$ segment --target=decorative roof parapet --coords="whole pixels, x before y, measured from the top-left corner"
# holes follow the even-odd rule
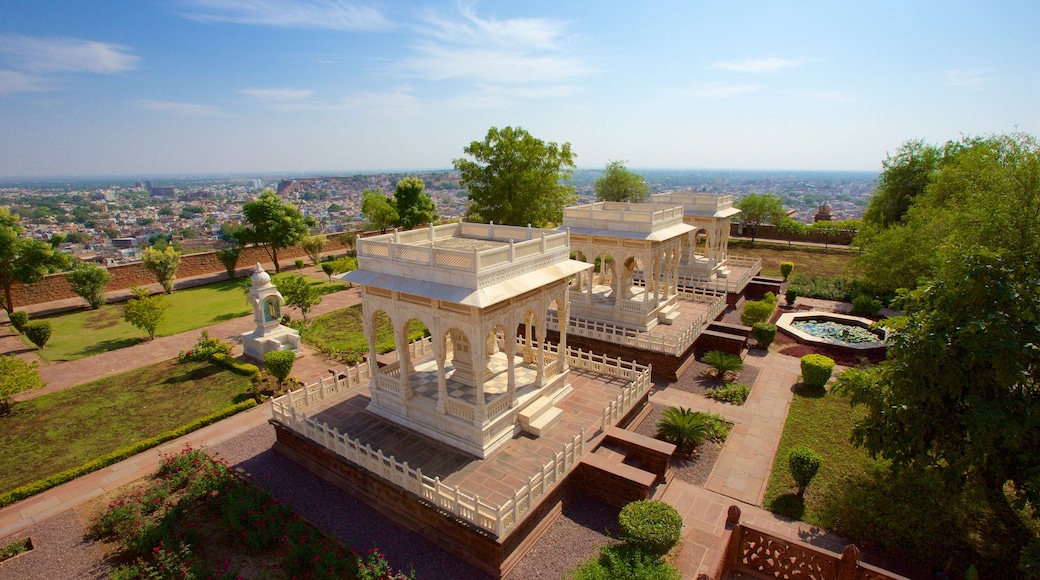
[[[741,212],[738,208],[733,207],[733,195],[720,195],[704,193],[682,192],[670,192],[652,195],[652,201],[660,203],[676,203],[683,204],[685,215],[693,215],[717,217],[729,217]]]
[[[598,202],[564,208],[564,227],[650,233],[683,222],[684,209],[682,204],[610,202]]]
[[[357,240],[358,269],[407,277],[459,287],[478,289],[514,276],[521,276],[539,268],[569,260],[569,233],[563,231],[463,222],[393,233]]]

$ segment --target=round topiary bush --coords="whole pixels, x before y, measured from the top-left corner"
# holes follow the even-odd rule
[[[650,553],[661,555],[665,554],[679,541],[682,528],[682,519],[677,510],[665,502],[657,500],[638,500],[623,507],[619,515],[619,526],[621,538],[627,543],[638,547]]]
[[[789,261],[784,261],[779,264],[780,271],[784,279],[787,280],[790,275],[793,271],[794,267],[794,263]]]
[[[24,327],[29,321],[29,317],[27,313],[22,311],[17,311],[9,313],[9,319],[13,327],[20,333],[24,334]]]
[[[761,322],[767,322],[774,311],[775,303],[770,303],[764,300],[762,301],[750,301],[746,302],[740,315],[741,322],[746,326],[752,326],[756,323]]]
[[[295,353],[292,351],[272,351],[264,354],[264,361],[265,369],[278,380],[280,385],[287,378],[292,369],[295,359]]]
[[[788,306],[794,306],[799,294],[797,289],[790,287],[788,287],[785,292],[785,299]]]
[[[28,339],[41,350],[45,345],[51,336],[51,324],[47,321],[33,321],[24,325],[24,332]]]
[[[776,325],[762,322],[760,323],[756,323],[753,327],[753,335],[759,347],[767,350],[776,337],[777,329]]]
[[[803,384],[808,387],[820,389],[824,388],[832,375],[835,363],[831,358],[817,354],[810,354],[802,357],[800,362],[803,381]]]
[[[797,446],[790,451],[788,456],[789,468],[798,488],[798,496],[803,495],[805,490],[818,471],[822,463],[822,458],[811,449],[804,446]]]

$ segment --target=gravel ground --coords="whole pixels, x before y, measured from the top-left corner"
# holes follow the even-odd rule
[[[549,579],[559,579],[589,558],[598,553],[599,548],[612,542],[618,534],[617,523],[619,509],[591,499],[582,498],[565,506],[562,514],[524,558],[520,560],[505,580]]]
[[[676,478],[693,485],[702,486],[706,483],[715,464],[721,452],[722,445],[710,440],[699,445],[691,458],[684,458],[673,454],[670,466]],[[645,418],[633,431],[648,437],[656,437],[656,424],[667,406],[651,403],[651,410]]]
[[[94,543],[84,539],[85,529],[76,513],[71,508],[29,528],[26,532],[13,536],[8,540],[15,541],[30,535],[34,543],[34,549],[0,564],[0,580],[30,580],[101,579],[107,577],[108,567],[104,564],[102,555]]]

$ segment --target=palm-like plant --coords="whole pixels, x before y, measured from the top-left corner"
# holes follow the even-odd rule
[[[728,354],[718,350],[706,353],[703,357],[702,361],[714,369],[716,378],[720,380],[725,380],[726,373],[731,372],[739,372],[743,367],[743,361],[739,356]]]
[[[697,445],[713,436],[713,427],[704,413],[691,411],[691,409],[679,407],[670,407],[664,411],[657,423],[657,438],[676,445],[680,453],[689,455]]]

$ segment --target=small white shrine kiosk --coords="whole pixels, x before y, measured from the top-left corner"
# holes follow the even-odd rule
[[[301,354],[300,337],[298,331],[281,324],[281,306],[283,298],[267,274],[257,262],[250,279],[251,283],[248,300],[252,307],[256,328],[251,332],[242,334],[243,352],[246,357],[261,362],[267,352],[279,350],[290,350]]]
[[[677,204],[652,203],[599,202],[565,208],[563,226],[570,234],[571,249],[578,259],[592,264],[600,263],[599,273],[589,269],[576,278],[571,287],[572,316],[642,331],[648,330],[658,323],[671,324],[677,316],[676,310],[679,268],[683,251],[683,241],[695,228],[684,223],[683,205]]]
[[[728,277],[730,273],[729,266],[728,245],[731,217],[740,213],[740,209],[733,207],[733,196],[686,192],[672,192],[652,196],[652,201],[657,203],[682,204],[685,223],[693,227],[683,244],[684,259],[681,261],[679,274],[682,281],[687,284],[708,287]],[[740,288],[727,288],[731,292],[738,292],[744,289]]]
[[[376,315],[382,311],[392,323],[398,360],[372,372],[370,412],[482,458],[522,430],[537,437],[552,427],[562,415],[553,405],[569,392],[565,334],[557,348],[546,342],[543,330],[550,307],[566,322],[568,318],[568,279],[593,267],[569,258],[570,248],[567,232],[487,224],[455,223],[357,240],[358,269],[341,277],[361,286],[365,334],[369,344],[369,361],[376,361]],[[431,340],[408,343],[408,325],[415,319],[429,329]]]

